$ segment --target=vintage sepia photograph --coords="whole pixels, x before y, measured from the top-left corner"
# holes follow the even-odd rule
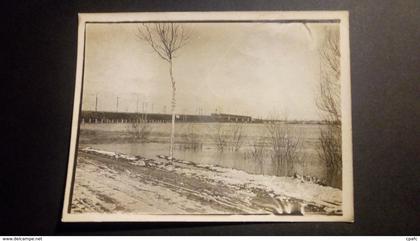
[[[290,221],[353,222],[353,182],[351,124],[350,61],[348,11],[274,12],[95,13],[79,14],[77,69],[68,170],[62,218],[63,222],[96,221]]]

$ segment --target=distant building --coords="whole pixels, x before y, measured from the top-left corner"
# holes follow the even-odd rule
[[[252,121],[252,117],[250,116],[236,115],[220,113],[221,114],[213,113],[210,116],[214,118],[216,122],[250,122]]]

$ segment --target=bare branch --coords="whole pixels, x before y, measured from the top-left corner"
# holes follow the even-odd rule
[[[167,55],[165,49],[163,49],[159,42],[154,38],[152,33],[150,29],[147,24],[143,24],[143,28],[145,29],[141,29],[139,26],[137,35],[139,39],[144,41],[148,43],[157,54],[163,59],[169,62],[170,60]]]
[[[142,24],[141,28],[139,25],[137,35],[139,39],[147,43],[151,46],[154,51],[163,59],[168,62],[177,56],[174,54],[188,42],[189,38],[188,34],[186,34],[182,25],[173,23],[155,23],[150,28],[150,24]]]
[[[317,107],[323,112],[324,118],[330,121],[341,122],[340,94],[340,63],[339,40],[339,31],[326,30],[326,33],[324,41],[320,49],[320,59],[322,67],[321,67],[319,91],[319,96],[316,102]]]

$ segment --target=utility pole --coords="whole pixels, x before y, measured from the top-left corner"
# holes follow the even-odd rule
[[[145,102],[145,119],[147,123],[147,118],[148,106],[148,102]]]
[[[145,104],[146,103],[142,102],[142,120],[146,119],[145,118],[144,114],[145,112]]]
[[[136,112],[138,115],[139,109],[139,98],[137,94],[136,108]]]
[[[95,104],[95,112],[97,112],[98,96],[96,93]]]
[[[116,108],[116,112],[118,112],[118,110],[119,98],[117,95]]]

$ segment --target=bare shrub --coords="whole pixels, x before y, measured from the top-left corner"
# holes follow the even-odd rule
[[[228,143],[227,142],[227,136],[224,129],[223,128],[221,123],[217,123],[215,127],[216,131],[216,133],[213,137],[213,141],[215,142],[216,148],[218,152],[223,152],[226,148]]]
[[[291,134],[290,128],[287,123],[277,121],[273,121],[266,124],[266,128],[271,142],[272,151],[271,149],[271,158],[274,169],[276,174],[282,176],[291,176],[294,169],[294,164],[300,161],[300,155],[301,143],[300,138],[296,136],[294,138]]]
[[[183,148],[184,149],[196,151],[202,149],[203,144],[201,140],[195,130],[195,127],[193,123],[189,123],[186,128],[187,128],[185,135],[182,136]]]
[[[320,133],[319,142],[318,154],[319,158],[325,162],[326,166],[326,179],[327,184],[334,187],[341,188],[342,186],[342,169],[341,134],[341,125],[332,123],[328,123],[327,125],[323,126]]]
[[[262,138],[258,139],[260,140],[253,141],[251,145],[251,149],[244,153],[244,159],[251,159],[259,169],[258,173],[263,174],[264,172],[264,168],[263,170],[264,165],[265,149],[266,151],[265,144],[266,146],[264,139]]]
[[[235,152],[239,151],[242,146],[244,142],[245,135],[244,134],[244,124],[240,123],[233,123],[229,125],[223,126],[223,124],[221,123],[217,123],[215,127],[216,131],[216,133],[213,137],[216,147],[219,152],[222,152],[226,150],[231,151],[235,151]]]
[[[244,124],[240,123],[235,123],[231,125],[230,132],[231,132],[230,139],[230,149],[233,151],[239,151],[243,144],[244,140]]]
[[[128,131],[135,140],[139,141],[144,142],[148,140],[152,132],[152,128],[151,124],[144,120],[138,120],[136,121],[131,123],[131,124]]]

